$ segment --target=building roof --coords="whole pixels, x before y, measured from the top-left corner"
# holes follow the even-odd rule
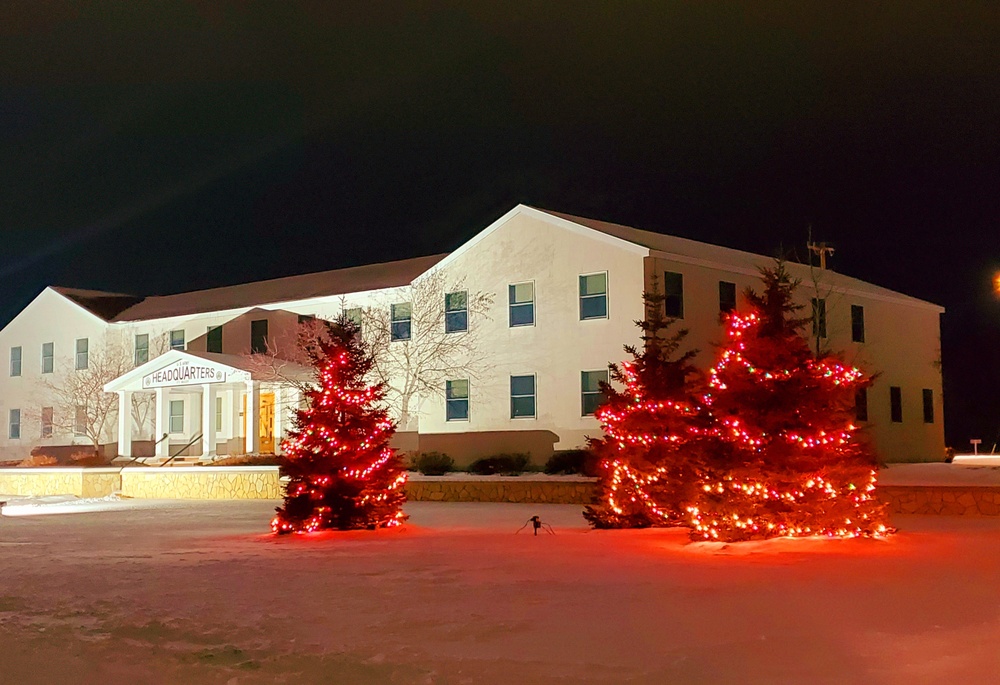
[[[141,297],[131,295],[91,290],[79,289],[53,286],[52,290],[72,301],[105,321],[109,321],[129,307],[141,301]]]
[[[429,256],[300,275],[164,296],[147,297],[114,315],[110,320],[115,322],[138,321],[264,305],[408,285],[414,279],[439,262],[446,254]]]
[[[679,257],[694,263],[701,263],[707,266],[742,267],[744,272],[757,275],[755,266],[768,266],[774,258],[690,239],[638,229],[618,224],[537,208],[531,208],[543,213],[647,248],[662,253],[664,258]],[[922,300],[828,269],[820,272],[823,286],[866,295],[878,299],[906,302],[913,305],[944,310],[939,305]],[[806,282],[809,278],[809,265],[789,263],[787,267],[792,276],[799,278]],[[742,270],[734,267],[737,272]]]

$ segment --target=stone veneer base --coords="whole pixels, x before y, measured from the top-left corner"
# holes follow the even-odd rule
[[[22,468],[0,469],[0,494],[21,496],[70,495],[81,497],[100,497],[119,492],[124,497],[166,499],[281,499],[283,487],[276,466],[226,467],[196,467],[54,468]],[[437,478],[417,476],[410,479],[405,488],[410,501],[540,503],[585,505],[591,503],[595,493],[595,480],[583,478],[548,478],[532,475],[517,477],[479,477],[457,475]],[[1000,516],[1000,485],[884,485],[879,487],[879,496],[889,504],[892,513],[973,516]]]

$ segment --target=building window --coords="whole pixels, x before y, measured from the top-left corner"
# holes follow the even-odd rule
[[[852,342],[865,343],[865,330],[864,307],[859,305],[851,305],[851,312]]]
[[[79,405],[75,407],[74,424],[74,435],[80,437],[84,437],[87,435],[88,421],[88,414],[85,406]]]
[[[665,271],[664,274],[664,293],[665,297],[664,302],[666,316],[671,318],[682,319],[684,315],[683,280],[683,276],[681,273]]]
[[[9,418],[8,435],[10,440],[20,439],[21,435],[21,424],[20,409],[9,409]]]
[[[54,345],[51,341],[47,343],[43,343],[41,354],[41,372],[44,374],[53,373],[54,369]]]
[[[511,418],[532,418],[536,416],[535,375],[529,375],[511,376]]]
[[[148,334],[136,334],[135,336],[134,359],[135,365],[138,366],[149,361],[149,338]]]
[[[268,333],[268,321],[264,319],[262,320],[255,320],[251,321],[251,331],[250,348],[251,354],[266,354],[268,347],[267,341]]]
[[[581,320],[608,318],[607,287],[607,272],[587,275],[581,275],[579,279],[580,315]]]
[[[458,291],[445,294],[445,332],[447,333],[468,331],[468,291]]]
[[[14,377],[17,376],[21,376],[22,368],[22,347],[18,346],[10,348],[10,363],[9,368],[10,376]]]
[[[934,408],[933,393],[932,389],[922,389],[923,411],[923,417],[924,423],[930,424],[934,423]]]
[[[736,284],[732,282],[719,281],[719,304],[720,312],[727,313],[732,312],[736,307]]]
[[[169,432],[174,434],[179,433],[183,433],[184,427],[184,400],[171,400],[169,403]]]
[[[362,308],[358,307],[346,309],[344,312],[344,318],[348,321],[354,324],[359,332],[361,331],[363,318],[363,313]]]
[[[217,433],[222,431],[223,423],[223,397],[218,395],[215,399],[215,429]]]
[[[452,421],[469,420],[469,379],[446,380],[446,421]]]
[[[593,415],[598,407],[604,402],[604,396],[601,387],[602,383],[608,383],[608,369],[597,371],[583,371],[581,375],[581,398],[582,416],[588,416]]]
[[[525,282],[524,283],[512,284],[508,286],[509,302],[509,326],[513,327],[534,325],[534,282]]]
[[[903,422],[902,409],[901,388],[897,386],[890,386],[891,421],[895,423],[899,423]]]
[[[87,338],[76,339],[75,350],[75,368],[78,370],[86,370],[89,366],[89,339]]]
[[[206,341],[206,351],[210,353],[223,353],[223,331],[222,326],[211,326],[207,328]]]
[[[868,421],[868,405],[867,388],[860,388],[856,390],[855,397],[855,415],[857,421]]]
[[[173,350],[184,350],[186,342],[185,339],[185,330],[175,330],[169,332],[169,347]]]
[[[54,411],[53,407],[43,407],[41,410],[41,428],[40,437],[44,439],[52,437],[53,433]]]
[[[824,298],[811,298],[812,307],[813,337],[823,338],[827,338],[826,313],[826,302]]]
[[[396,341],[409,340],[411,337],[411,303],[407,303],[391,304],[391,340]]]

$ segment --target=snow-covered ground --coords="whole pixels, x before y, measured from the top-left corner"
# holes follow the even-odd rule
[[[899,517],[900,534],[886,541],[779,541],[727,546],[689,545],[680,530],[588,531],[577,506],[411,503],[411,521],[399,530],[275,538],[265,533],[274,502],[165,502],[158,508],[58,516],[0,518],[0,683],[322,683],[673,684],[677,683],[982,684],[1000,682],[1000,518]],[[556,535],[513,534],[534,513],[553,526]]]

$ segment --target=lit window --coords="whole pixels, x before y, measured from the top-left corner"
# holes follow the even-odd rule
[[[535,375],[522,375],[520,376],[511,376],[511,418],[532,418],[536,416],[536,410]]]
[[[398,341],[409,340],[411,337],[411,303],[391,304],[391,341]]]
[[[21,376],[22,366],[22,348],[19,346],[10,348],[10,366],[9,364],[10,377]]]
[[[852,336],[852,341],[861,343],[865,342],[865,328],[864,307],[859,305],[851,305],[851,312]]]
[[[143,364],[149,361],[149,338],[148,334],[137,334],[135,337],[134,360],[136,366]]]
[[[597,371],[583,371],[581,375],[581,398],[582,416],[592,416],[605,399],[600,385],[608,383],[608,369]]]
[[[53,373],[54,369],[54,346],[52,342],[42,344],[41,361],[42,365],[41,372],[44,374],[49,373]]]
[[[223,331],[222,326],[211,326],[207,328],[206,341],[206,351],[210,353],[223,353]]]
[[[185,339],[185,330],[175,330],[169,332],[169,345],[170,349],[179,350],[184,350],[186,342]]]
[[[9,426],[8,435],[10,440],[20,439],[21,435],[21,424],[20,409],[9,409]]]
[[[684,316],[683,274],[675,272],[666,271],[664,274],[664,298],[665,316],[681,320]]]
[[[169,433],[182,433],[184,429],[184,400],[171,400],[169,403]]]
[[[534,325],[534,282],[525,282],[509,285],[509,326],[513,327]]]
[[[732,282],[719,281],[719,306],[720,312],[728,313],[735,310],[737,297],[736,292],[736,284]]]
[[[43,407],[41,411],[41,427],[40,438],[51,438],[53,434],[54,411],[53,407]]]
[[[579,276],[580,312],[580,320],[608,318],[607,287],[607,272],[597,273],[598,274],[584,275]]]
[[[446,381],[446,421],[469,420],[469,383],[468,379],[461,379],[459,380],[450,380]]]
[[[827,334],[826,301],[822,298],[811,298],[812,308],[813,337],[826,338]]]
[[[458,291],[445,294],[445,333],[468,331],[468,291]]]
[[[89,366],[89,338],[76,339],[75,349],[76,353],[75,358],[75,368],[78,370],[86,370]]]

